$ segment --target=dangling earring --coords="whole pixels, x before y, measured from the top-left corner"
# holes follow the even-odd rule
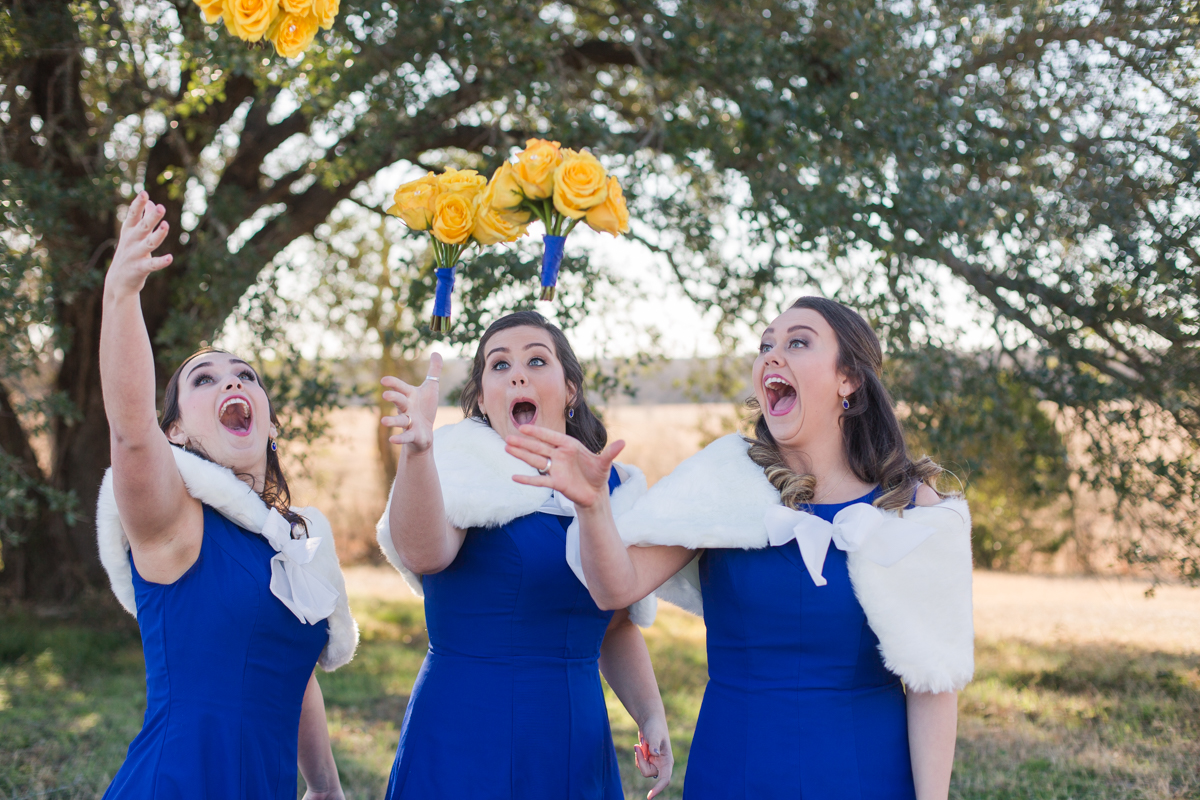
[[[270,448],[272,452],[276,452],[277,450],[277,444],[275,440],[271,440],[270,443]]]
[[[843,396],[842,401],[842,406],[844,410],[848,410],[850,408],[850,404],[847,397]]]
[[[569,408],[568,409],[567,415],[568,419],[573,419],[574,415],[575,415],[575,411],[573,407]]]
[[[482,418],[482,421],[486,424],[490,424],[488,417],[486,414],[481,414]]]

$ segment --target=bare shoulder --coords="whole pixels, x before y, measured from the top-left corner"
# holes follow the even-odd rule
[[[935,490],[926,484],[921,484],[916,493],[914,500],[915,506],[931,506],[940,503],[942,499]]]

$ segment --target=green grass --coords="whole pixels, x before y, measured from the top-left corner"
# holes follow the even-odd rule
[[[952,797],[1010,799],[1200,798],[1200,655],[1169,655],[1122,647],[1045,647],[1012,642],[979,642],[977,679],[960,697],[960,732]],[[0,800],[95,798],[102,793],[140,726],[145,707],[141,654],[135,624],[107,601],[92,601],[56,617],[19,609],[0,615]],[[398,726],[427,644],[420,605],[414,602],[372,602],[355,604],[364,639],[355,662],[333,674],[318,673],[326,699],[334,748],[348,798],[381,798],[398,739]],[[667,608],[647,636],[671,722],[677,766],[669,797],[680,797],[687,754],[705,683],[704,630],[699,621]],[[628,797],[642,797],[651,783],[635,776],[632,752],[636,729],[610,692],[609,707]]]

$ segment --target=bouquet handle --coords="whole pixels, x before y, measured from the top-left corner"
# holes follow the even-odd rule
[[[448,268],[437,268],[435,272],[437,279],[433,312],[430,326],[432,331],[439,333],[449,331],[451,320],[451,298],[455,281],[455,267]]]
[[[540,300],[545,301],[554,300],[558,275],[564,253],[565,236],[548,235],[543,235],[544,247],[541,271],[541,288]]]

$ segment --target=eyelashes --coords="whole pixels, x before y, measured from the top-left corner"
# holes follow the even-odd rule
[[[194,378],[191,382],[192,387],[198,387],[207,383],[213,382],[213,377],[206,373],[201,373]],[[238,378],[250,383],[258,383],[257,375],[252,370],[244,370],[238,374]]]

